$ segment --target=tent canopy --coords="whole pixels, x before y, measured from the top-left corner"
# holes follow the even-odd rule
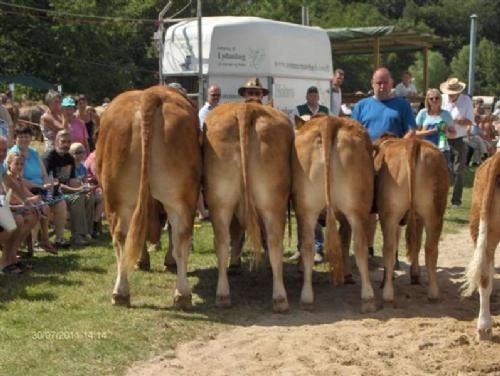
[[[378,43],[379,52],[384,53],[402,51],[417,51],[426,48],[430,48],[435,45],[446,43],[446,39],[427,33],[422,33],[409,30],[404,30],[395,26],[376,26],[374,27],[344,28],[334,28],[326,29],[332,45],[334,55],[340,55],[365,54],[374,52],[374,49]]]
[[[46,90],[53,89],[55,86],[43,80],[33,76],[26,74],[18,74],[16,75],[0,75],[0,82],[4,82],[18,84],[29,87],[41,90]]]

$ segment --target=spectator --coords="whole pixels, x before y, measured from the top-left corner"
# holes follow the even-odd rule
[[[417,95],[417,91],[415,86],[412,82],[412,76],[410,72],[409,71],[405,71],[402,75],[402,82],[396,85],[395,90],[395,95],[398,96],[408,98],[406,97],[411,97]]]
[[[293,114],[307,121],[313,116],[320,113],[323,114],[328,115],[329,111],[327,107],[320,105],[319,101],[320,99],[318,90],[316,86],[312,86],[307,89],[306,96],[306,103],[296,107]],[[324,258],[323,251],[323,246],[324,240],[322,228],[319,219],[315,227],[315,254],[314,259],[315,263],[322,263]],[[300,256],[300,252],[298,251],[288,259],[290,260],[297,260]],[[300,250],[300,245],[298,247]]]
[[[342,99],[341,86],[344,80],[344,71],[341,69],[336,69],[332,78],[331,83],[331,107],[330,105],[332,115],[339,116],[343,115],[342,106]]]
[[[440,84],[440,89],[443,94],[443,101],[442,108],[449,111],[452,116],[456,133],[448,136],[450,147],[450,171],[452,171],[453,191],[451,200],[452,208],[457,208],[461,206],[462,202],[462,196],[467,155],[467,145],[464,140],[467,136],[469,127],[473,124],[474,116],[472,101],[467,95],[461,94],[467,85],[456,78],[451,78]]]
[[[48,180],[47,174],[43,163],[37,151],[30,146],[32,139],[32,128],[28,125],[22,125],[17,127],[14,131],[15,140],[16,144],[8,152],[20,153],[24,158],[24,162],[23,177],[30,192],[36,195],[40,194],[46,197],[49,189],[52,197],[54,187]],[[70,245],[64,238],[64,231],[67,215],[67,210],[65,200],[55,201],[47,200],[50,207],[55,229],[56,239],[55,245],[59,248],[63,248]],[[49,222],[48,218],[42,218],[33,230],[32,238],[35,245],[50,252],[52,246],[48,239],[48,230]],[[41,229],[41,242],[37,242],[38,233]]]
[[[473,102],[474,111],[474,115],[478,115],[480,116],[485,114],[485,111],[483,107],[484,103],[484,101],[482,98],[478,98],[477,100]]]
[[[79,142],[83,144],[85,148],[85,159],[91,151],[89,149],[87,128],[86,127],[82,120],[81,120],[75,116],[75,109],[76,105],[74,100],[70,97],[65,97],[62,102],[61,106],[63,110],[64,118],[65,122],[67,125],[65,128],[69,130],[71,135],[71,142]]]
[[[88,244],[87,236],[90,236],[91,227],[87,220],[85,202],[86,204],[84,187],[78,179],[76,179],[74,158],[69,154],[69,150],[71,143],[71,136],[69,130],[62,130],[57,133],[55,141],[55,149],[45,155],[44,160],[48,173],[53,175],[58,181],[60,189],[63,194],[67,194],[65,200],[69,209],[72,237],[71,241],[76,246],[82,246]]]
[[[214,84],[209,87],[208,92],[208,96],[207,101],[204,105],[199,111],[198,116],[199,116],[200,128],[203,132],[203,126],[205,119],[209,113],[211,111],[218,105],[220,100],[221,94],[221,90],[219,86]],[[203,191],[200,191],[198,202],[199,219],[203,221],[209,219],[209,213],[204,201]]]
[[[11,208],[17,228],[13,232],[8,232],[4,229],[0,227],[0,243],[2,246],[2,255],[0,259],[0,268],[4,274],[20,274],[31,265],[17,261],[17,251],[21,244],[26,238],[38,219],[38,216],[31,206],[25,192],[19,189],[15,182],[6,172],[4,165],[4,161],[7,154],[8,143],[6,137],[0,137],[0,184],[0,189],[4,194],[8,189],[12,189],[12,193],[17,195],[21,203],[17,205],[11,205]]]
[[[393,84],[393,80],[390,71],[386,68],[377,68],[372,77],[371,83],[373,91],[373,96],[360,100],[353,109],[352,118],[360,122],[367,130],[372,141],[376,140],[383,134],[388,132],[400,137],[411,137],[415,136],[415,132],[416,124],[412,109],[408,101],[400,97],[394,96],[392,92]],[[376,228],[376,216],[372,214],[369,226],[368,235],[369,255],[373,257],[374,253],[373,245]]]
[[[84,163],[83,157],[85,151],[84,146],[80,143],[72,143],[70,149],[70,153],[73,157],[75,161],[75,172],[76,178],[81,179],[82,183],[87,186],[89,190],[85,196],[86,201],[85,205],[87,212],[87,223],[89,223],[91,227],[91,234],[92,238],[96,238],[100,236],[101,232],[101,219],[103,211],[103,201],[102,192],[96,188],[98,188],[96,184],[91,184],[91,179],[89,182],[87,169]]]
[[[416,118],[416,123],[419,130],[416,131],[417,136],[421,137],[435,144],[443,154],[448,164],[450,155],[450,148],[448,143],[447,134],[455,132],[451,115],[448,111],[441,109],[442,97],[438,89],[428,89],[425,99],[425,108],[419,111]]]
[[[99,117],[93,107],[88,105],[86,96],[82,94],[78,97],[77,102],[77,110],[75,115],[79,119],[85,124],[87,130],[88,138],[89,153],[95,150],[95,133],[99,126]]]
[[[245,98],[246,101],[251,100],[257,101],[261,103],[264,96],[266,96],[269,94],[269,90],[265,88],[260,84],[260,80],[257,78],[251,78],[246,82],[244,86],[243,86],[238,89],[238,93],[241,97]]]
[[[56,91],[50,90],[45,97],[45,101],[48,107],[48,109],[42,116],[40,120],[41,128],[45,146],[45,152],[48,152],[54,149],[54,139],[57,132],[65,128],[65,122],[63,113],[61,107],[61,95]]]

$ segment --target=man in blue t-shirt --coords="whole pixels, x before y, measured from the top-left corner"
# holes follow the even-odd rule
[[[387,132],[393,133],[398,137],[414,137],[416,130],[415,116],[409,103],[406,99],[394,96],[392,92],[393,84],[393,80],[389,70],[383,67],[377,69],[373,74],[371,83],[374,93],[372,97],[363,99],[356,104],[352,113],[352,118],[360,122],[367,130],[372,141],[376,140],[383,134]],[[376,219],[374,214],[371,217],[368,235],[369,255],[373,256],[374,252],[373,248],[373,244],[376,226]]]

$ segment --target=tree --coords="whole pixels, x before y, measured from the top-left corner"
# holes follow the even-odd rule
[[[449,69],[443,56],[439,51],[429,51],[428,56],[428,66],[429,88],[439,88],[439,84],[447,79],[449,75]],[[417,89],[420,93],[424,91],[423,74],[423,54],[417,54],[417,58],[414,64],[409,67],[409,70],[414,78]]]

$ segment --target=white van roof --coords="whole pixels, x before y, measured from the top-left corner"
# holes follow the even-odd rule
[[[330,79],[332,72],[331,46],[327,33],[323,29],[253,17],[206,17],[202,19],[203,57],[203,74],[229,75],[289,77],[323,79]],[[162,65],[164,75],[190,75],[198,73],[198,37],[197,20],[182,21],[172,26],[166,31]]]

